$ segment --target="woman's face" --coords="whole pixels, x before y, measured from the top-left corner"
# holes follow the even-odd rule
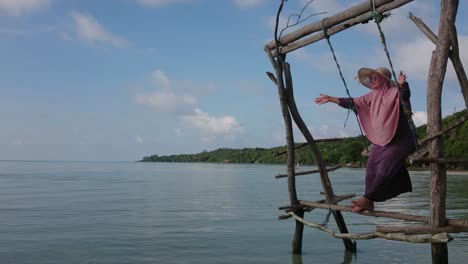
[[[379,74],[373,73],[369,78],[370,84],[371,82],[372,89],[376,89],[380,87],[386,82],[388,81],[388,80]]]

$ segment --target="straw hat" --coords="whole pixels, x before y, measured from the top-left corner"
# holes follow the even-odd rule
[[[389,81],[393,84],[394,83],[391,79],[392,75],[390,70],[384,67],[381,67],[376,69],[366,68],[362,68],[358,70],[358,79],[361,84],[371,89],[372,89],[372,86],[369,77],[373,74],[378,74],[383,77]]]

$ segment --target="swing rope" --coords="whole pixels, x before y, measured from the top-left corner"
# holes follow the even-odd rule
[[[369,152],[365,139],[361,125],[357,115],[356,108],[353,99],[350,94],[348,87],[343,75],[340,64],[339,64],[333,47],[330,40],[330,36],[327,33],[327,29],[325,26],[325,22],[326,18],[325,17],[322,21],[322,29],[325,39],[326,39],[329,46],[338,70],[342,81],[344,85],[347,94],[350,99],[351,105],[348,109],[348,111],[344,126],[346,127],[346,124],[348,120],[350,113],[352,109],[354,113],[362,136],[364,145],[366,148],[367,152]]]
[[[372,10],[373,8],[372,16],[376,24],[379,31],[380,38],[390,66],[392,74],[396,82],[395,82],[399,90],[401,90],[401,87],[398,81],[393,65],[388,49],[385,36],[382,30],[380,23],[386,16],[381,14],[376,11],[375,0],[371,0],[372,2]],[[403,101],[400,96],[400,104],[402,105],[403,111],[407,119],[411,132],[416,148],[420,146],[418,139],[417,140],[416,128],[412,118],[413,113],[411,111],[408,102]]]

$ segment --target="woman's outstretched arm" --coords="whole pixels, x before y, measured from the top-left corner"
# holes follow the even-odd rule
[[[339,99],[336,97],[331,96],[324,94],[320,94],[320,97],[315,98],[314,102],[320,105],[330,102],[337,104],[339,104]]]

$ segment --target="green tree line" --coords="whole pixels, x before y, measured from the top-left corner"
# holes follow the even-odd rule
[[[195,154],[186,154],[159,156],[155,155],[145,157],[140,161],[145,162],[196,162],[219,163],[247,163],[270,164],[286,164],[286,154],[276,155],[287,150],[285,145],[271,148],[245,148],[239,149],[221,148],[211,151],[205,151]],[[316,143],[324,159],[327,164],[339,164],[347,166],[359,167],[365,164],[367,158],[363,157],[361,153],[369,142],[361,136],[353,137],[343,138],[338,141]],[[468,121],[443,135],[444,157],[451,158],[468,159]],[[300,164],[306,164],[311,165],[315,164],[315,159],[311,152],[310,147],[306,146],[296,150],[296,162]],[[443,127],[446,127],[466,114],[466,110],[456,113],[443,119]],[[418,139],[424,139],[427,135],[426,124],[417,128]],[[460,164],[455,168],[462,169],[468,169],[468,164]]]

